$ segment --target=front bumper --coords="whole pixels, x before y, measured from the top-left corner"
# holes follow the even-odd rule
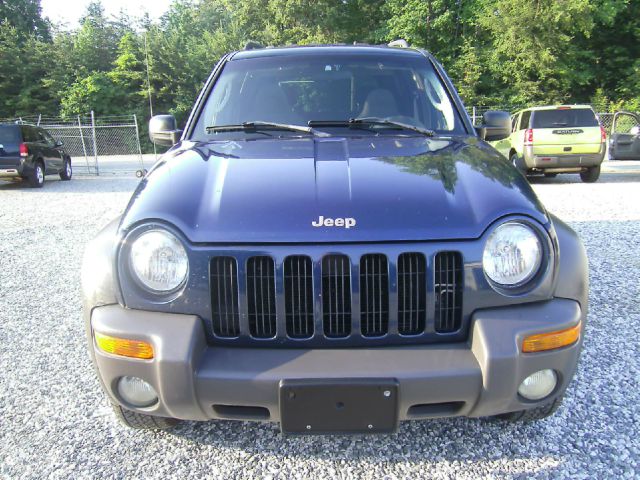
[[[113,336],[147,341],[153,344],[155,355],[153,360],[139,360],[111,355],[99,350],[91,337],[90,345],[103,387],[114,402],[145,413],[190,420],[231,419],[280,421],[279,393],[281,382],[296,379],[396,379],[398,386],[398,420],[451,416],[480,417],[535,407],[560,395],[566,388],[574,373],[582,342],[556,350],[532,354],[521,354],[520,347],[524,336],[569,328],[584,320],[584,313],[576,301],[556,298],[550,301],[512,307],[480,310],[473,314],[469,340],[458,344],[342,349],[237,348],[207,345],[202,321],[196,316],[125,309],[115,304],[92,309],[91,330]],[[137,376],[151,383],[159,394],[159,402],[150,408],[136,409],[124,404],[115,393],[117,380],[124,375]],[[547,368],[555,370],[558,376],[558,386],[551,396],[539,402],[528,402],[518,396],[517,389],[522,380],[533,372]]]

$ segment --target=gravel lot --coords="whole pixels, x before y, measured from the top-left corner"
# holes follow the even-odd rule
[[[228,422],[187,423],[171,433],[136,432],[122,427],[115,420],[100,389],[86,352],[79,297],[79,268],[84,244],[105,224],[122,210],[138,180],[130,176],[82,177],[67,183],[50,179],[41,192],[10,184],[0,185],[0,477],[86,477],[337,478],[512,478],[516,477],[563,478],[632,478],[640,473],[640,252],[640,173],[604,174],[598,184],[586,185],[568,176],[535,181],[535,188],[548,209],[570,223],[582,237],[589,253],[591,270],[591,306],[582,360],[563,407],[552,418],[530,425],[509,425],[479,420],[458,419],[403,423],[397,435],[370,437],[307,437],[282,439],[275,425]]]

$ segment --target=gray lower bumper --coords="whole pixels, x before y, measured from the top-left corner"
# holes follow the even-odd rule
[[[149,341],[154,345],[155,359],[147,361],[113,356],[94,348],[94,340],[90,341],[100,378],[106,391],[114,401],[121,403],[114,392],[117,379],[123,375],[138,376],[151,383],[159,393],[160,401],[154,407],[139,410],[151,414],[194,420],[225,418],[279,420],[279,384],[286,379],[394,378],[399,384],[399,419],[463,415],[477,417],[497,414],[537,406],[518,398],[517,387],[528,374],[550,367],[558,373],[559,384],[553,396],[561,394],[566,388],[574,373],[582,342],[555,351],[523,355],[518,348],[526,335],[569,328],[584,319],[579,304],[573,300],[555,299],[548,302],[479,311],[474,314],[470,337],[467,343],[443,345],[423,345],[407,347],[343,349],[290,349],[213,347],[206,344],[202,321],[196,316],[130,310],[114,305],[94,308],[91,320],[92,330],[115,336]]]
[[[533,148],[529,146],[525,147],[524,154],[524,161],[527,168],[532,169],[538,169],[547,171],[554,171],[559,173],[564,172],[578,172],[586,168],[600,165],[603,161],[605,153],[604,143],[600,152],[593,154],[577,154],[555,155],[534,155]]]
[[[20,177],[21,175],[21,168],[15,167],[17,168],[4,168],[0,169],[0,178],[11,178]]]

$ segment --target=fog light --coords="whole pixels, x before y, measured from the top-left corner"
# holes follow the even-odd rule
[[[149,383],[138,377],[125,376],[120,378],[117,386],[120,397],[126,402],[135,407],[147,407],[152,405],[157,402],[158,398],[156,391]]]
[[[520,385],[518,389],[518,393],[525,398],[529,400],[539,400],[548,396],[555,389],[557,382],[557,375],[553,370],[545,369],[536,372],[526,378]]]

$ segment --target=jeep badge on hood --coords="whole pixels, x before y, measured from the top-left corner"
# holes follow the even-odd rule
[[[312,226],[317,227],[323,227],[321,226],[330,227],[343,227],[347,229],[356,226],[356,220],[353,218],[335,218],[335,219],[327,217],[320,215],[317,221],[311,221]]]

